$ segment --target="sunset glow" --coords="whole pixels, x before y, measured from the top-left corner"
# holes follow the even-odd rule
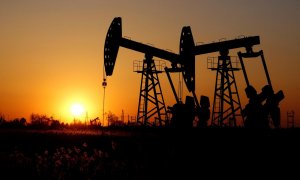
[[[179,177],[203,179],[215,174],[234,176],[241,178],[248,176],[260,177],[281,174],[287,177],[298,177],[299,160],[300,119],[300,0],[114,0],[0,0],[0,179],[153,179],[175,179]]]
[[[71,112],[74,117],[78,117],[82,115],[84,112],[84,107],[80,104],[73,104],[71,107]]]
[[[124,109],[125,116],[136,116],[138,105],[141,75],[133,72],[133,60],[143,60],[145,54],[122,48],[119,51],[113,75],[107,78],[107,85],[105,95],[105,108],[102,107],[104,94],[101,84],[103,78],[104,44],[108,28],[114,17],[122,17],[122,35],[145,44],[149,43],[158,48],[167,49],[175,53],[179,53],[180,32],[183,26],[191,26],[195,43],[205,43],[217,42],[224,37],[228,40],[237,38],[241,35],[250,36],[260,36],[261,44],[255,47],[255,51],[263,50],[271,79],[275,91],[283,90],[286,97],[280,104],[282,120],[285,127],[287,111],[294,110],[298,115],[300,111],[299,101],[300,75],[299,47],[300,35],[300,1],[292,0],[282,1],[276,0],[272,1],[254,0],[250,3],[246,1],[229,0],[227,1],[195,0],[179,1],[163,0],[143,1],[133,0],[129,2],[120,0],[108,1],[78,1],[56,0],[48,1],[28,0],[0,1],[0,21],[1,25],[0,34],[0,81],[2,85],[0,89],[0,112],[6,119],[23,118],[30,119],[30,114],[35,113],[53,116],[63,122],[71,122],[74,115],[78,116],[88,111],[89,119],[93,119],[111,111],[119,116]],[[218,56],[218,53],[196,56],[196,93],[198,98],[202,95],[208,96],[213,102],[216,73],[207,69],[207,56]],[[266,84],[263,67],[259,61],[247,61],[245,63],[251,84],[260,92],[262,87]],[[166,73],[159,76],[166,106],[174,106],[175,100]],[[236,76],[242,107],[249,103],[244,90],[246,86],[242,72],[238,71]],[[81,102],[84,106],[82,110],[69,111],[74,102]],[[237,52],[245,49],[238,49],[230,52],[230,56],[237,56]],[[184,86],[183,99],[187,95],[191,95]],[[177,77],[174,83],[176,88],[178,84]],[[171,67],[168,61],[167,66]]]

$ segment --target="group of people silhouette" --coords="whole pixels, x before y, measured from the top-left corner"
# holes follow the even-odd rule
[[[264,86],[261,93],[257,93],[256,89],[253,86],[249,85],[245,90],[248,99],[249,99],[248,103],[243,110],[242,114],[245,120],[244,125],[245,128],[254,128],[265,129],[270,128],[270,123],[276,128],[280,128],[280,113],[279,102],[285,97],[282,91],[274,93],[272,86],[268,85]],[[204,128],[208,126],[208,121],[211,115],[209,98],[206,96],[201,96],[200,101],[200,108],[195,108],[194,98],[190,96],[186,96],[186,100],[185,103],[181,102],[177,103],[172,107],[168,107],[171,111],[172,115],[170,126],[176,128],[190,128],[194,126],[194,121],[195,117],[198,117],[197,125],[196,126],[200,128]]]
[[[179,127],[180,128],[189,128],[193,127],[194,120],[196,115],[198,117],[197,126],[198,127],[207,127],[208,121],[210,117],[210,105],[209,98],[206,96],[201,96],[200,101],[200,107],[195,109],[195,105],[194,98],[190,96],[186,96],[186,100],[185,103],[181,102],[177,103],[172,107],[168,107],[171,111],[172,115],[170,126],[175,128]]]

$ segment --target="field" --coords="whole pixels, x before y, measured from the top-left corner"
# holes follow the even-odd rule
[[[283,172],[285,168],[292,172],[297,172],[292,169],[299,169],[300,145],[300,129],[285,129],[252,131],[244,129],[224,129],[220,128],[181,130],[138,128],[128,128],[123,129],[81,130],[50,130],[46,131],[32,130],[0,129],[0,139],[1,143],[0,156],[0,179],[153,179],[164,178],[168,179],[183,175],[188,179],[192,177],[213,177],[217,174],[232,175],[238,173],[257,175],[263,173]],[[271,168],[272,172],[265,170]]]

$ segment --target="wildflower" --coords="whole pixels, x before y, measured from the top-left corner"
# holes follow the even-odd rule
[[[46,156],[50,155],[49,154],[49,153],[46,149],[44,152],[45,157]]]
[[[84,142],[82,146],[86,148],[88,147],[86,146],[88,146],[86,142]]]
[[[67,150],[68,155],[69,154],[73,153],[72,152],[72,151],[69,147]]]
[[[82,151],[81,150],[75,146],[74,147],[74,151],[78,154]]]
[[[112,141],[111,144],[112,149],[115,150],[116,150],[117,146],[117,143],[114,141]]]
[[[60,161],[59,159],[55,161],[55,167],[60,167],[62,164],[61,159]]]
[[[87,152],[83,152],[83,158],[87,159],[88,157],[88,153]]]

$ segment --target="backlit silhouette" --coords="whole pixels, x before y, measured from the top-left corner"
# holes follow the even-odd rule
[[[122,25],[121,18],[117,17],[112,22],[107,33],[104,50],[104,54],[105,78],[112,75],[116,61],[118,52],[120,46],[145,54],[145,59],[141,70],[142,76],[140,94],[137,117],[137,123],[144,125],[165,126],[169,120],[166,112],[166,108],[157,72],[161,73],[161,70],[157,71],[155,63],[152,58],[155,56],[170,62],[172,67],[170,68],[166,67],[165,70],[176,101],[176,103],[171,110],[173,117],[170,124],[177,127],[180,123],[183,127],[193,127],[194,116],[198,116],[198,126],[203,127],[207,126],[207,117],[209,113],[209,99],[205,100],[205,105],[200,105],[195,92],[195,56],[217,52],[221,53],[214,67],[214,60],[210,69],[217,71],[211,123],[214,126],[224,126],[237,127],[237,117],[240,117],[240,121],[239,126],[243,125],[245,116],[247,116],[246,127],[267,127],[270,125],[263,125],[269,113],[272,118],[275,127],[279,127],[280,123],[280,110],[278,106],[280,101],[284,98],[282,91],[275,95],[272,89],[271,82],[262,50],[257,53],[252,50],[253,46],[260,44],[260,40],[259,36],[247,37],[243,38],[200,45],[195,45],[191,29],[189,26],[183,27],[181,33],[179,54],[174,53],[122,37]],[[261,57],[267,79],[269,84],[261,95],[257,95],[249,83],[244,63],[243,58],[257,57]],[[233,66],[229,54],[230,49],[245,48],[245,53],[239,52],[238,54],[248,88],[246,92],[249,102],[242,116],[242,108],[235,79],[234,71],[241,69]],[[192,97],[186,96],[186,105],[179,101],[170,76],[170,72],[181,72],[183,76],[187,89],[192,93]],[[267,101],[263,107],[261,103],[267,99]],[[257,113],[255,117],[251,117],[253,113]]]

